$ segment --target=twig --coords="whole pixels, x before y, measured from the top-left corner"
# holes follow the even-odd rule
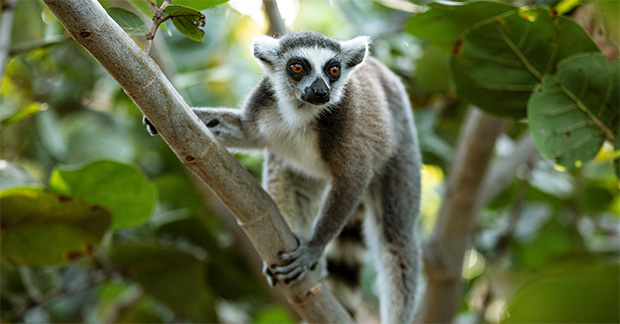
[[[15,10],[17,4],[17,0],[0,0],[0,6],[2,10],[2,19],[0,27],[0,79],[3,77],[6,65],[9,55],[9,48],[11,40],[11,33],[13,21]]]
[[[497,137],[500,133],[505,123],[501,120],[484,114],[477,109],[471,109],[461,132],[454,161],[450,171],[445,197],[432,236],[425,252],[425,263],[428,282],[418,322],[429,323],[445,323],[452,322],[461,294],[461,272],[464,254],[471,241],[475,226],[475,220],[477,213],[477,203],[489,162],[491,158]]]
[[[157,30],[160,24],[161,24],[172,17],[168,16],[161,18],[165,11],[165,8],[169,5],[171,0],[164,0],[161,6],[158,9],[155,5],[151,0],[146,0],[153,11],[154,11],[153,22],[150,32],[146,36],[146,40],[144,50],[148,55],[150,51],[152,44],[154,38]]]
[[[509,155],[493,163],[488,175],[485,180],[481,194],[478,201],[478,207],[484,207],[502,192],[513,180],[518,169],[523,165],[527,164],[539,154],[533,139],[530,133],[527,132],[518,139],[515,150]]]
[[[68,35],[57,35],[46,40],[29,43],[11,48],[9,51],[9,56],[17,55],[36,49],[40,49],[45,48],[62,43],[69,41],[72,38]]]
[[[118,276],[115,272],[109,273],[102,271],[94,271],[88,274],[90,275],[81,284],[71,289],[63,288],[50,293],[40,298],[36,298],[29,303],[28,306],[15,312],[16,318],[21,319],[30,310],[36,307],[42,307],[57,299],[70,296],[93,287],[105,280]]]
[[[117,296],[116,300],[117,300],[114,311],[105,321],[105,323],[117,323],[120,317],[127,309],[144,296],[143,290],[139,288],[134,288],[136,289],[130,290],[128,294],[123,294],[122,298],[119,302]]]
[[[507,228],[500,236],[490,259],[491,261],[500,259],[506,252],[513,238],[519,220],[522,214],[527,198],[528,191],[530,187],[530,182],[532,174],[532,159],[526,165],[527,169],[526,174],[516,193],[513,205],[510,212],[508,221],[509,221]]]

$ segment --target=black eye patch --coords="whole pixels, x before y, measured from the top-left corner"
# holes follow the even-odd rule
[[[332,83],[339,79],[339,78],[341,74],[341,64],[338,60],[334,59],[330,59],[323,67],[324,72],[328,77],[330,81],[330,83]],[[336,69],[337,67],[338,73],[334,74],[334,69],[333,71],[334,66]]]
[[[310,63],[306,59],[302,58],[292,58],[287,61],[286,67],[286,71],[288,76],[294,80],[298,81],[302,79],[306,75],[312,71],[312,67]],[[302,71],[298,72],[301,65]]]

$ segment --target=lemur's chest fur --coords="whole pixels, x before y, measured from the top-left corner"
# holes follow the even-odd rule
[[[327,166],[321,158],[318,135],[315,128],[310,124],[303,126],[293,127],[284,121],[282,114],[275,106],[274,108],[264,112],[262,117],[258,123],[258,128],[259,132],[262,136],[269,151],[282,157],[289,165],[293,169],[298,171],[302,174],[317,178],[325,178],[329,177]]]

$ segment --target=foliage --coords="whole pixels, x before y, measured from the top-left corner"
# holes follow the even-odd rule
[[[312,29],[343,39],[363,32],[373,37],[372,53],[401,76],[411,95],[425,163],[421,237],[427,237],[433,226],[463,118],[470,101],[493,113],[516,117],[496,145],[496,161],[510,156],[520,137],[531,132],[541,153],[550,159],[536,157],[520,168],[512,182],[481,210],[473,246],[467,255],[463,276],[466,286],[458,322],[515,322],[618,321],[618,248],[620,217],[620,196],[611,161],[620,161],[618,114],[618,61],[607,62],[587,33],[570,18],[572,8],[554,11],[544,6],[519,8],[505,2],[476,1],[459,5],[418,1],[428,9],[416,15],[394,9],[390,1],[302,1],[293,30]],[[205,197],[164,142],[145,133],[139,111],[116,84],[87,53],[74,43],[57,41],[67,34],[40,1],[18,1],[18,8],[14,26],[11,48],[43,44],[11,56],[0,86],[0,118],[2,154],[0,162],[0,254],[0,317],[6,322],[135,322],[291,322],[291,314],[270,295],[256,265],[248,263],[234,233],[215,214],[216,207]],[[174,1],[171,11],[192,9],[188,25],[203,43],[187,38],[170,17],[164,46],[152,49],[160,65],[174,73],[171,78],[190,105],[237,106],[261,75],[248,50],[252,37],[264,33],[268,28],[238,12],[234,3],[216,6],[226,1]],[[101,1],[111,15],[141,43],[150,26],[137,21],[150,21],[154,12],[144,0]],[[376,311],[372,268],[366,267],[363,277],[368,310]],[[262,160],[259,154],[234,154],[259,179]],[[566,1],[540,1],[555,8]],[[508,91],[516,85],[528,91]],[[197,29],[200,24],[203,16],[207,28]],[[513,38],[517,51],[505,40]],[[493,83],[494,89],[478,86]]]
[[[620,96],[615,85],[618,78],[618,59],[615,63],[604,62],[599,49],[582,27],[567,17],[558,16],[557,10],[545,8],[521,8],[497,2],[478,1],[464,4],[432,4],[430,10],[411,19],[407,27],[408,31],[446,48],[451,48],[451,68],[455,91],[461,97],[494,114],[519,118],[527,117],[532,125],[533,135],[542,154],[567,168],[578,167],[594,158],[605,140],[614,143],[615,135],[612,130],[620,127]],[[589,81],[585,84],[577,84],[568,89],[559,84],[557,90],[552,88],[557,78],[574,80],[581,79],[581,75],[569,74],[565,71],[592,71],[598,65],[595,74],[599,81]],[[559,126],[553,124],[560,119],[565,121]],[[564,95],[553,94],[561,88]],[[544,93],[553,95],[541,95],[542,89],[548,89]]]

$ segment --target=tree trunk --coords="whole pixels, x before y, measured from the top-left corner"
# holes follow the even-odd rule
[[[43,0],[78,43],[82,45],[108,72],[121,86],[142,112],[156,128],[161,136],[184,164],[215,193],[237,219],[238,224],[243,228],[261,257],[269,264],[278,263],[278,251],[292,251],[296,246],[296,240],[280,214],[277,207],[270,197],[252,177],[214,138],[203,123],[190,110],[187,104],[158,67],[107,14],[96,0]],[[303,319],[309,322],[353,322],[348,314],[319,279],[317,272],[312,272],[298,284],[280,287]]]
[[[471,242],[473,236],[478,208],[479,196],[483,187],[485,174],[494,150],[495,142],[503,127],[504,122],[497,118],[484,114],[476,109],[471,109],[459,137],[458,148],[450,171],[445,195],[432,236],[425,252],[425,265],[428,281],[419,316],[419,321],[423,323],[448,323],[452,322],[462,295],[461,276],[464,254]]]

